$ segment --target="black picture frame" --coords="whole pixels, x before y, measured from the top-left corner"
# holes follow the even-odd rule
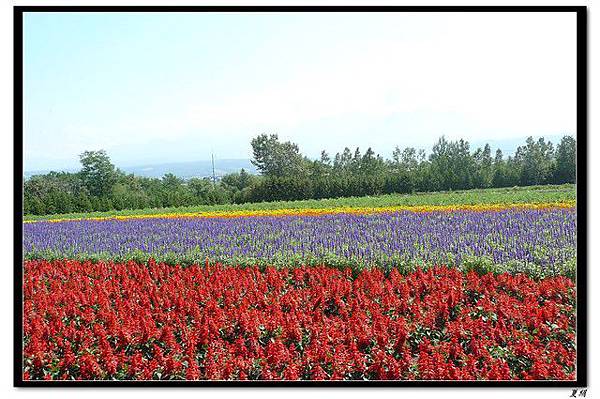
[[[14,275],[14,351],[13,386],[18,387],[240,387],[488,387],[588,387],[587,330],[587,173],[587,7],[583,6],[14,6],[14,13]],[[577,342],[576,381],[439,381],[431,380],[409,381],[402,380],[386,381],[190,381],[114,381],[108,380],[86,381],[58,381],[22,380],[23,361],[22,357],[23,345],[22,337],[23,299],[22,291],[23,281],[23,130],[23,14],[38,12],[280,12],[492,12],[496,13],[511,12],[529,13],[536,12],[560,12],[575,13],[577,24],[576,78],[577,96],[577,234],[578,238],[577,253]]]

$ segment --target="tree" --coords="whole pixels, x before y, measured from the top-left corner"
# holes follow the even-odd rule
[[[255,177],[247,172],[242,168],[239,173],[231,173],[224,176],[220,181],[227,186],[234,188],[236,191],[240,191],[249,186],[255,181]]]
[[[521,163],[520,184],[524,186],[532,185],[545,184],[551,182],[554,172],[554,150],[551,142],[546,142],[543,137],[536,142],[531,136],[527,138],[525,147],[519,147],[515,156]]]
[[[354,153],[354,155],[351,161],[350,168],[351,173],[355,174],[355,175],[361,172],[362,157],[361,154],[359,147],[357,147]]]
[[[443,135],[432,148],[432,151],[429,157],[429,161],[431,165],[431,173],[432,177],[431,186],[432,191],[439,190],[446,190],[450,189],[452,184],[451,181],[450,152],[449,144]]]
[[[208,179],[193,178],[188,181],[188,186],[192,194],[196,198],[196,202],[200,204],[206,204],[206,194],[212,185]]]
[[[383,171],[382,170],[384,165],[380,156],[375,154],[375,153],[370,146],[363,156],[361,162],[361,166],[360,168],[362,173],[368,175],[375,175]]]
[[[470,153],[468,142],[462,139],[455,141],[447,141],[443,135],[433,147],[430,157],[430,163],[429,178],[431,182],[427,188],[429,192],[433,189],[440,190],[445,190],[468,189],[472,187],[475,170],[475,163],[473,158]]]
[[[502,151],[499,149],[497,149],[495,155],[493,166],[493,170],[492,185],[494,187],[506,187],[507,185],[506,166],[506,162],[504,161]]]
[[[394,169],[398,169],[403,170],[409,173],[415,172],[419,165],[419,161],[417,157],[417,153],[416,148],[408,147],[403,150],[401,150],[397,145],[392,155]]]
[[[329,155],[324,149],[321,153],[320,158],[320,162],[325,165],[330,166],[331,166],[331,160]]]
[[[264,133],[251,140],[251,144],[253,151],[253,157],[252,164],[256,166],[263,175],[273,177],[278,177],[304,175],[306,171],[305,158],[300,154],[298,145],[294,143],[288,142],[281,143],[277,134],[272,134],[268,136]]]
[[[473,155],[476,171],[475,176],[473,180],[473,186],[479,188],[487,188],[491,187],[493,178],[493,167],[491,155],[491,149],[488,143],[483,147],[483,150],[479,147]]]
[[[75,202],[76,204],[76,211],[81,212],[91,211],[92,209],[92,204],[86,190],[81,190],[77,195]]]
[[[168,173],[163,176],[162,181],[164,187],[169,190],[177,190],[184,183],[183,179],[182,179],[171,173]]]
[[[350,173],[351,169],[352,158],[352,154],[349,148],[346,146],[341,154],[337,153],[335,157],[334,162],[333,168],[336,173],[341,174],[346,174]]]
[[[571,136],[564,136],[561,140],[560,144],[557,146],[556,161],[556,167],[554,175],[554,181],[559,184],[568,183],[575,183],[576,179],[576,140]]]
[[[80,172],[81,179],[91,195],[96,196],[103,196],[111,193],[113,184],[116,182],[117,175],[115,168],[110,159],[103,149],[98,151],[85,151],[80,156],[80,160],[82,167]]]
[[[468,141],[461,139],[457,142],[453,143],[453,149],[451,162],[453,169],[453,173],[456,178],[456,185],[452,188],[461,189],[469,189],[473,187],[473,177],[476,172],[476,166],[473,158],[471,154]]]
[[[165,206],[182,206],[188,204],[192,204],[195,200],[194,196],[191,190],[184,180],[170,173],[166,173],[162,178],[163,194],[163,202]]]
[[[327,177],[330,173],[332,169],[331,161],[329,156],[326,151],[322,151],[321,155],[319,160],[309,161],[308,162],[310,172],[310,176],[314,179],[321,179]]]

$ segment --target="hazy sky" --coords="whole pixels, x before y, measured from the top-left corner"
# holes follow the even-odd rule
[[[373,147],[376,152],[388,155],[395,145],[429,148],[440,135],[474,141],[545,135],[576,134],[575,14],[545,13],[272,13],[30,13],[25,15],[24,146],[26,171],[78,166],[78,154],[87,149],[106,149],[117,166],[208,159],[212,150],[217,158],[251,158],[250,139],[261,132],[274,133],[298,143],[305,154],[315,158],[323,148],[334,154],[345,146]]]

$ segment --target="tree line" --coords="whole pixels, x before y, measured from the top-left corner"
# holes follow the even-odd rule
[[[576,140],[571,136],[564,136],[556,147],[544,138],[535,140],[531,137],[510,156],[505,157],[499,148],[493,155],[489,144],[471,151],[468,141],[462,139],[454,141],[441,137],[433,146],[429,154],[411,147],[394,149],[391,159],[385,159],[370,148],[363,153],[357,147],[353,152],[347,147],[332,157],[323,150],[319,159],[312,160],[302,154],[297,144],[288,141],[283,143],[276,134],[262,134],[252,139],[253,162],[261,175],[253,175],[244,170],[226,175],[216,182],[209,178],[182,179],[169,173],[160,178],[150,178],[127,174],[115,167],[105,151],[86,151],[80,155],[81,170],[75,173],[57,172],[33,176],[24,182],[24,213],[34,215],[217,204],[328,198],[403,193],[571,183],[576,182]]]

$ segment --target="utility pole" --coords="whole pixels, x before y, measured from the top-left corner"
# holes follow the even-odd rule
[[[212,167],[213,187],[215,187],[216,183],[215,169],[214,162],[214,153],[211,153]]]

